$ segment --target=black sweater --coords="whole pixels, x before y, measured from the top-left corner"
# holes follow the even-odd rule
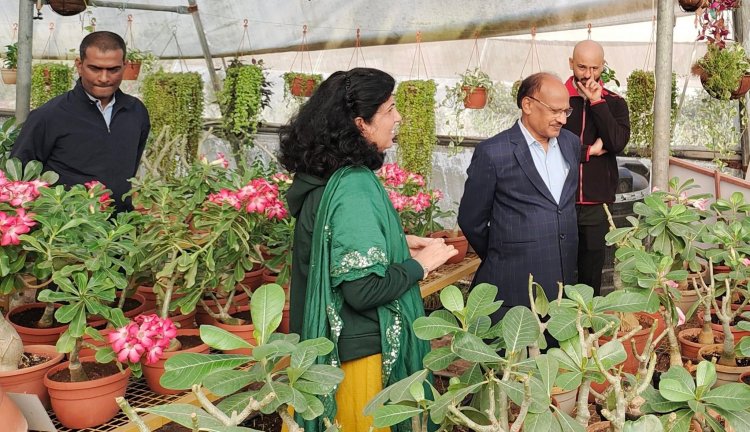
[[[121,196],[130,190],[129,179],[135,176],[150,129],[150,123],[147,110],[140,100],[117,90],[109,128],[95,102],[89,99],[79,80],[73,90],[54,98],[29,114],[11,151],[11,156],[20,159],[24,164],[31,160],[41,161],[45,171],[50,170],[60,175],[59,184],[70,186],[94,180],[98,180],[111,190],[117,211],[123,211],[130,208],[129,200],[124,203]]]
[[[391,264],[383,277],[372,274],[356,280],[343,282],[341,287],[344,298],[341,315],[344,324],[339,340],[339,356],[341,361],[348,361],[376,354],[381,352],[381,340],[377,307],[396,299],[423,277],[423,269],[419,263],[411,258],[404,262]],[[294,182],[287,194],[287,198],[291,214],[296,218],[290,296],[290,332],[301,334],[304,319],[305,300],[313,230],[317,212],[326,184],[325,180],[302,173],[297,173],[294,178]]]
[[[589,204],[610,203],[614,202],[619,176],[616,155],[623,151],[630,138],[630,124],[627,103],[622,97],[603,88],[601,101],[592,104],[579,95],[572,82],[572,76],[566,83],[570,98],[569,103],[574,110],[564,127],[578,136],[581,141],[581,164],[579,168],[579,183],[576,198],[577,204]],[[608,151],[604,155],[594,156],[589,154],[590,147],[598,137],[603,140],[603,148]]]

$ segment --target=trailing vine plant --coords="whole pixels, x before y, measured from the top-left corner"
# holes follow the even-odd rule
[[[32,66],[31,87],[31,108],[37,108],[41,106],[51,99],[70,90],[73,82],[73,69],[67,65],[56,63],[41,63]]]
[[[653,141],[653,130],[654,126],[653,113],[653,103],[656,86],[653,72],[641,70],[635,70],[627,77],[627,90],[626,97],[630,115],[631,133],[628,148],[641,157],[650,157]],[[676,76],[673,72],[672,77],[671,106],[671,120],[674,124],[677,106],[676,101],[677,97]]]
[[[143,80],[143,101],[149,112],[152,128],[151,137],[158,136],[162,128],[168,125],[172,134],[185,136],[187,140],[187,150],[185,154],[188,160],[183,162],[189,166],[195,160],[198,150],[198,146],[202,133],[203,95],[203,82],[200,75],[195,72],[173,73],[160,71],[149,75]],[[161,163],[161,169],[166,173],[173,172],[177,161],[165,159]]]
[[[399,83],[395,97],[397,107],[402,116],[402,122],[398,135],[398,150],[397,155],[400,165],[406,170],[420,174],[426,178],[431,177],[432,169],[432,154],[437,141],[435,126],[435,105],[436,83],[432,80],[410,80]]]
[[[244,159],[244,148],[251,146],[259,124],[262,110],[269,105],[271,92],[269,88],[270,84],[264,72],[262,60],[257,62],[254,59],[252,64],[246,65],[235,59],[230,64],[227,69],[223,87],[218,96],[218,101],[221,108],[223,119],[223,131],[230,144],[234,158],[239,168],[246,165],[239,162]]]

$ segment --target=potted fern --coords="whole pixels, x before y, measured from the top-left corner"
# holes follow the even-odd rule
[[[17,64],[17,42],[12,44],[6,45],[6,50],[3,56],[3,67],[1,71],[2,79],[5,84],[16,84]]]

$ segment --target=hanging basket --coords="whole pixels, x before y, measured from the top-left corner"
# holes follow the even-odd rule
[[[294,77],[290,90],[291,94],[295,96],[306,97],[310,97],[312,94],[315,87],[315,80],[311,78],[305,79],[304,81],[302,77],[298,76]]]
[[[16,84],[17,74],[17,70],[15,69],[6,69],[4,68],[0,70],[0,73],[2,77],[2,81],[6,84],[10,85],[11,84]]]
[[[470,109],[481,109],[485,107],[487,102],[487,90],[483,87],[477,87],[463,86],[462,89],[465,95],[464,104],[465,108]]]
[[[137,80],[140,72],[141,67],[141,63],[131,62],[126,63],[123,75],[123,80]]]
[[[70,16],[78,14],[86,10],[87,6],[85,0],[49,0],[48,2],[52,10],[60,15],[66,16]]]
[[[745,74],[742,78],[739,86],[736,90],[731,93],[731,99],[739,99],[743,97],[750,89],[750,75]]]
[[[681,9],[685,12],[694,12],[700,8],[704,8],[708,7],[708,0],[678,0],[679,5]]]

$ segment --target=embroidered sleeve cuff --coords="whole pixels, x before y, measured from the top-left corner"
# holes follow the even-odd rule
[[[603,103],[604,103],[607,101],[603,98],[599,99],[601,100],[591,102],[590,105],[593,106]]]

